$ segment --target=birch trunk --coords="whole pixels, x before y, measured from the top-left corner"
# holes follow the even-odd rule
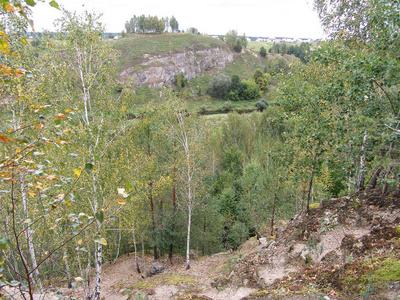
[[[65,265],[66,272],[68,285],[68,288],[72,288],[71,276],[68,260],[67,253],[65,249],[65,246],[63,249],[63,257]]]
[[[364,190],[365,180],[365,171],[366,165],[365,167],[366,154],[366,150],[367,138],[368,138],[367,134],[367,130],[366,129],[364,136],[362,148],[362,151],[363,153],[360,159],[360,173],[358,182],[358,186],[357,186],[359,190]]]
[[[42,294],[43,292],[42,284],[39,275],[40,275],[37,267],[37,263],[36,258],[34,245],[32,240],[33,232],[29,224],[26,224],[25,230],[25,234],[29,252],[30,259],[31,261],[32,267],[35,271],[30,276],[39,293]],[[25,220],[29,219],[28,202],[26,194],[26,187],[24,178],[22,174],[20,174],[20,178],[21,196],[23,204],[24,214]]]
[[[189,207],[188,212],[188,218],[187,235],[187,243],[186,260],[186,268],[187,270],[190,269],[190,240],[191,222],[191,216],[192,214],[191,207]]]
[[[135,261],[136,269],[139,275],[141,272],[138,261],[137,250],[136,241],[135,228],[135,224],[133,227],[133,235],[134,251],[134,257]]]

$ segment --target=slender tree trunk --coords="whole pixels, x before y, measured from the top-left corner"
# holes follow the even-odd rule
[[[102,244],[97,242],[95,254],[96,258],[95,264],[96,268],[96,276],[94,290],[94,295],[93,299],[96,300],[100,300],[101,284],[102,264]]]
[[[141,238],[142,254],[142,268],[144,275],[144,276],[142,274],[142,278],[143,276],[144,278],[147,274],[145,267],[146,262],[145,261],[145,257],[144,242],[143,235]]]
[[[389,184],[388,183],[388,179],[390,174],[392,170],[392,166],[390,165],[389,165],[386,172],[385,176],[384,185],[382,189],[382,195],[383,197],[386,193],[388,189]],[[393,159],[392,154],[392,150],[394,146],[394,145],[393,141],[390,145],[388,153],[388,157],[391,159]]]
[[[309,186],[307,198],[306,208],[306,212],[309,213],[309,205],[310,199],[312,188],[314,173],[315,173],[316,161],[315,162],[316,157],[314,157],[314,164],[313,162],[311,177],[309,182]]]
[[[274,234],[274,218],[275,214],[276,200],[277,196],[275,192],[274,194],[274,197],[273,208],[271,222],[271,236],[275,235]]]
[[[385,180],[384,180],[385,182],[382,189],[382,195],[383,197],[386,193],[388,189],[389,184],[388,183],[388,178],[390,174],[392,169],[390,165],[389,165],[386,172],[385,176]]]
[[[32,266],[32,269],[35,269],[34,273],[33,271],[34,276],[30,275],[39,293],[42,294],[43,292],[42,284],[40,279],[39,276],[40,275],[37,267],[37,263],[36,258],[34,244],[32,238],[33,240],[33,230],[31,230],[30,224],[26,224],[25,230],[25,234],[28,247],[29,250],[29,254]],[[26,193],[26,188],[24,176],[20,173],[20,178],[21,196],[23,204],[25,220],[29,219],[28,202],[27,196]]]
[[[364,187],[365,177],[365,171],[366,165],[365,167],[366,153],[366,149],[368,134],[367,136],[367,131],[366,129],[364,136],[362,148],[362,151],[363,153],[360,159],[360,173],[358,183],[358,189],[360,190],[364,190],[365,186]]]
[[[100,300],[101,286],[102,263],[102,244],[100,243],[96,243],[95,248],[95,274],[96,274],[94,287],[93,288],[93,299],[96,300]],[[98,212],[99,210],[99,203],[97,197],[97,188],[96,184],[97,180],[95,173],[93,171],[92,175],[93,185],[93,205],[94,213]],[[97,230],[97,232],[100,232],[102,228],[102,223],[98,220],[96,220]]]
[[[382,169],[381,167],[377,167],[373,175],[370,180],[369,185],[368,183],[368,188],[373,189],[376,187],[377,181],[378,178]]]
[[[119,256],[121,240],[121,230],[119,230],[118,237],[117,253],[115,258],[113,262],[113,264],[115,264]]]
[[[64,246],[63,249],[63,257],[65,265],[65,266],[66,271],[67,279],[68,288],[72,288],[72,286],[71,275],[68,261],[68,257],[67,252]]]
[[[189,207],[188,210],[188,217],[187,234],[187,240],[186,244],[187,248],[186,255],[186,268],[187,270],[190,269],[190,240],[191,222],[191,218],[192,214],[191,207]]]
[[[136,268],[138,274],[142,273],[141,272],[138,261],[137,250],[136,241],[135,228],[135,224],[133,227],[133,235],[134,251],[134,256]]]

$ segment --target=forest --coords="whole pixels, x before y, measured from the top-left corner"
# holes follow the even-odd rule
[[[263,101],[263,109],[247,114],[230,113],[221,121],[206,118],[190,111],[179,90],[173,87],[162,89],[162,98],[148,99],[147,103],[135,107],[135,93],[128,85],[120,89],[116,68],[118,53],[104,40],[104,29],[95,14],[66,12],[59,21],[57,35],[43,36],[40,47],[29,46],[26,37],[31,24],[27,14],[34,1],[1,1],[0,48],[1,52],[0,145],[0,285],[20,287],[27,299],[33,299],[33,292],[42,293],[52,278],[65,278],[70,286],[83,286],[86,299],[101,299],[102,265],[127,253],[134,253],[138,273],[143,271],[140,255],[151,254],[154,258],[184,256],[189,270],[192,254],[205,255],[236,248],[251,237],[261,233],[273,236],[277,221],[291,218],[323,199],[348,195],[368,187],[379,187],[382,194],[400,195],[398,158],[400,119],[399,0],[332,1],[315,0],[315,7],[330,39],[311,46],[306,57],[293,61],[284,71],[258,75],[262,84],[277,83],[272,92],[266,88],[257,90],[256,98],[268,91],[268,101]],[[234,100],[244,96],[232,90],[228,96]],[[140,112],[134,115],[127,112],[133,107]],[[43,5],[58,6],[54,0]]]

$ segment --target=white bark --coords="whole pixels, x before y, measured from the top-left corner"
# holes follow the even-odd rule
[[[64,246],[63,251],[63,258],[65,265],[66,272],[68,284],[68,288],[71,288],[71,276],[68,260],[67,252]]]
[[[366,147],[368,135],[367,136],[367,131],[366,129],[364,136],[362,148],[362,151],[363,153],[360,159],[360,173],[358,183],[358,189],[360,190],[364,189],[365,176],[365,172],[366,164],[365,166],[366,154]]]
[[[188,211],[188,218],[187,235],[187,240],[186,247],[187,245],[186,258],[186,269],[190,269],[190,240],[191,222],[191,214],[192,216],[191,208],[189,208]]]
[[[40,294],[42,294],[43,290],[42,284],[39,275],[40,275],[37,267],[37,263],[36,258],[34,245],[32,239],[34,231],[31,228],[30,224],[27,222],[25,229],[25,235],[28,247],[30,259],[32,265],[31,268],[35,270],[30,276],[37,289]],[[20,174],[20,178],[21,196],[23,204],[24,214],[25,220],[29,220],[28,201],[26,191],[26,187],[24,178],[22,174]]]

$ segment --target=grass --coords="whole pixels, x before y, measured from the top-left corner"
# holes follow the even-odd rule
[[[147,57],[161,57],[189,50],[195,51],[213,48],[222,48],[227,49],[226,44],[218,39],[207,36],[180,33],[176,34],[169,33],[167,34],[157,34],[151,35],[131,34],[124,38],[109,42],[111,46],[120,52],[117,69],[121,70],[137,66],[141,63],[147,60]],[[229,76],[238,75],[241,80],[250,78],[256,69],[263,70],[266,64],[267,58],[263,58],[258,55],[254,55],[250,50],[240,54],[235,54],[233,62],[227,64],[224,70],[215,69],[203,72],[204,76],[201,76],[191,79],[188,85],[179,92],[179,96],[186,101],[188,110],[192,112],[199,112],[222,113],[233,110],[242,112],[251,110],[255,108],[255,103],[259,100],[249,101],[227,102],[222,99],[213,99],[207,94],[208,84],[211,78],[214,74],[223,73]],[[151,89],[148,87],[140,87],[135,89],[136,94],[131,102],[136,106],[129,111],[133,116],[140,111],[140,107],[152,100],[159,99],[160,92],[164,89]],[[257,42],[250,43],[263,44]]]
[[[271,42],[263,42],[251,41],[249,42],[248,43],[247,48],[254,51],[258,53],[260,51],[261,47],[264,47],[268,53],[268,50],[272,47],[273,43]]]
[[[148,34],[144,35],[140,34],[130,34],[124,38],[111,42],[112,47],[120,52],[120,58],[118,64],[119,69],[135,66],[146,60],[145,56],[164,55],[170,55],[188,50],[196,51],[213,48],[227,48],[226,44],[218,39],[202,35],[195,35],[188,33],[166,33],[162,34]]]

